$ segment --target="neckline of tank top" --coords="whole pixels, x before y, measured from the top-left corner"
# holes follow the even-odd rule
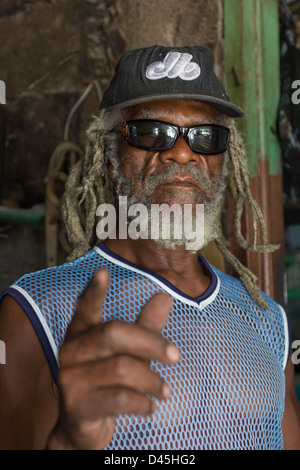
[[[103,242],[99,242],[94,248],[94,250],[113,263],[126,268],[130,270],[141,274],[153,280],[157,284],[174,297],[179,299],[190,305],[196,306],[200,309],[202,309],[213,301],[219,292],[220,286],[220,280],[217,274],[212,267],[202,255],[198,254],[199,261],[210,276],[210,284],[203,294],[196,298],[190,297],[181,291],[165,278],[154,272],[145,268],[143,268],[125,259],[108,248]]]

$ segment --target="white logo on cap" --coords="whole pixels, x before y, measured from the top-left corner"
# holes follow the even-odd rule
[[[200,75],[201,71],[199,65],[196,63],[191,61],[193,57],[191,54],[187,53],[173,52],[169,52],[163,61],[158,61],[153,63],[147,67],[146,72],[146,77],[151,80],[157,80],[162,78],[167,77],[171,79],[179,77],[183,80],[194,80]]]

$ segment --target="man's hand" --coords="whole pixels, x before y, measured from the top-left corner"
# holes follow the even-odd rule
[[[158,294],[152,298],[142,310],[135,325],[116,320],[102,323],[104,300],[109,281],[108,273],[102,269],[95,276],[83,294],[78,300],[76,311],[68,330],[65,342],[60,351],[59,365],[60,415],[57,424],[51,434],[48,443],[48,449],[102,449],[111,441],[114,431],[114,418],[121,414],[130,414],[149,415],[155,410],[150,396],[165,400],[170,394],[169,387],[158,374],[150,370],[149,363],[151,359],[172,364],[179,360],[179,352],[176,347],[165,340],[161,334],[171,308],[172,298],[165,294]]]

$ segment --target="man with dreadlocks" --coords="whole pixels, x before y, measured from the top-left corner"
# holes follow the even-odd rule
[[[244,115],[242,109],[232,103],[213,71],[212,55],[207,47],[153,47],[132,51],[121,58],[110,86],[104,95],[98,116],[94,117],[88,131],[88,142],[84,158],[75,165],[68,180],[63,207],[63,213],[72,250],[68,263],[25,276],[2,294],[0,321],[1,335],[7,346],[7,365],[2,367],[0,413],[3,433],[0,440],[2,448],[95,449],[123,450],[270,449],[300,449],[300,412],[293,385],[293,365],[289,356],[290,345],[288,321],[284,310],[256,286],[256,279],[230,252],[222,230],[221,215],[226,189],[230,190],[236,202],[235,235],[243,248],[259,252],[272,252],[276,247],[267,245],[267,234],[260,209],[250,194],[247,161],[242,141],[232,118]],[[130,237],[129,225],[118,218],[115,236],[95,242],[97,206],[113,202],[119,215],[121,211],[121,196],[126,196],[129,208],[141,204],[149,211],[154,206],[180,207],[204,205],[204,243],[214,240],[225,259],[233,264],[241,279],[235,279],[212,267],[198,252],[203,243],[188,250],[189,235],[182,231],[182,237],[147,237],[141,229],[140,237]],[[261,225],[263,244],[249,243],[241,235],[240,218],[245,202],[253,212],[255,233]],[[141,225],[147,228],[152,216]],[[195,226],[195,212],[189,216]]]

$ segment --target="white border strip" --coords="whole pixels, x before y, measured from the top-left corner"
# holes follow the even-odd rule
[[[57,363],[58,361],[58,350],[54,341],[52,334],[44,317],[36,303],[33,300],[24,289],[16,285],[11,286],[11,288],[20,292],[26,299],[34,310],[41,324],[48,339],[54,355],[56,359]]]
[[[219,278],[215,272],[217,279],[217,285],[213,293],[206,299],[199,304],[196,302],[179,295],[178,293],[173,291],[171,288],[161,281],[154,276],[146,272],[141,269],[136,268],[123,262],[118,260],[112,256],[103,251],[96,245],[93,249],[97,252],[102,256],[114,264],[124,267],[134,272],[138,273],[147,277],[153,281],[174,297],[181,301],[182,301],[189,305],[194,306],[201,310],[214,300],[218,293],[220,288],[220,282]]]
[[[285,335],[285,351],[283,363],[283,370],[285,370],[288,361],[289,355],[289,342],[290,344],[289,337],[289,328],[288,324],[287,315],[285,311],[282,306],[278,304],[282,314],[284,327]]]

